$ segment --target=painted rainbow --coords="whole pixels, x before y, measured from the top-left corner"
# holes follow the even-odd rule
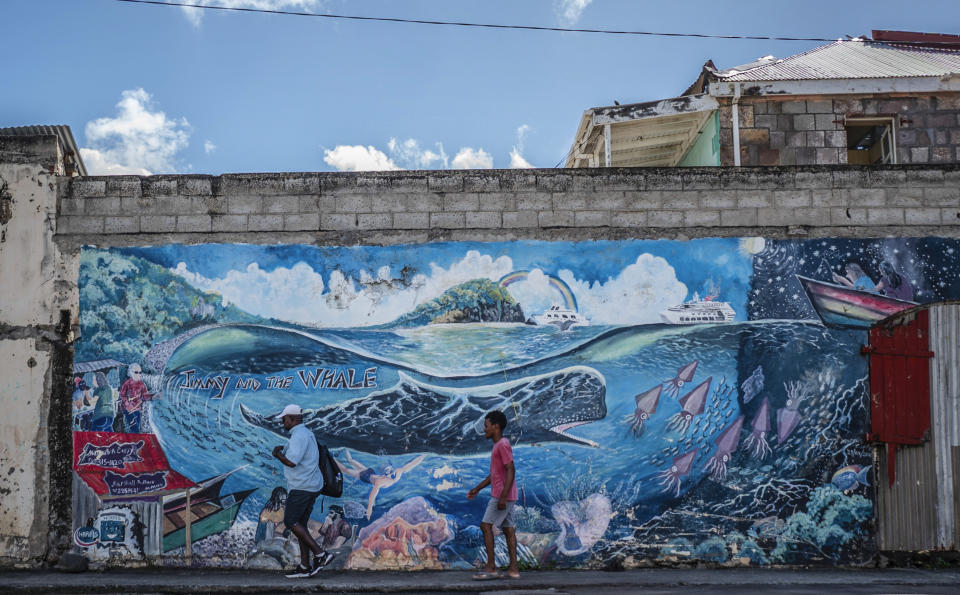
[[[564,307],[575,312],[579,312],[576,298],[571,289],[565,282],[557,277],[543,273],[549,281],[550,286],[559,292],[564,301]],[[530,270],[522,270],[512,272],[506,275],[499,280],[499,284],[507,288],[512,283],[526,279],[530,274]]]

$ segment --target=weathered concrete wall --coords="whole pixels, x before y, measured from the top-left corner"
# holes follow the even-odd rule
[[[81,244],[116,245],[220,241],[390,244],[434,240],[669,238],[756,235],[770,237],[809,236],[953,235],[960,227],[960,165],[936,166],[832,167],[538,170],[474,172],[410,172],[335,174],[252,174],[208,176],[100,177],[78,178],[63,186],[58,222],[58,241],[72,252]]]
[[[744,97],[740,103],[740,131],[741,165],[767,166],[788,165],[830,165],[847,163],[847,141],[843,117],[897,116],[897,162],[901,164],[954,163],[960,160],[960,98],[955,94],[919,97],[886,95],[874,96]],[[720,137],[722,166],[734,165],[731,107],[729,101],[720,108]]]
[[[69,535],[70,509],[70,404],[66,384],[69,380],[71,355],[68,343],[71,318],[77,314],[75,284],[75,271],[70,271],[71,256],[61,254],[53,241],[56,219],[57,175],[60,150],[55,136],[0,140],[0,277],[3,289],[0,305],[0,451],[0,564],[33,563],[62,550]]]

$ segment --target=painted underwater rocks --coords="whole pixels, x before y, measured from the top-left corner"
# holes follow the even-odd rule
[[[676,457],[674,457],[672,466],[657,475],[660,480],[659,484],[662,486],[661,492],[666,492],[675,491],[675,496],[679,496],[682,479],[688,475],[699,449],[694,449],[684,454]]]
[[[491,410],[522,411],[523,415],[510,418],[507,434],[512,443],[564,442],[597,447],[595,442],[568,433],[571,428],[602,419],[606,416],[606,380],[594,369],[584,366],[573,366],[562,370],[493,385],[465,388],[448,388],[418,382],[400,371],[400,381],[393,387],[322,409],[304,411],[304,423],[322,443],[378,455],[389,455],[432,452],[448,455],[469,455],[489,451],[489,441],[482,432],[484,415]],[[247,421],[281,436],[285,435],[281,422],[270,415],[262,415],[241,404],[240,410]]]
[[[439,546],[453,538],[454,534],[445,515],[439,513],[422,497],[417,496],[404,501],[391,508],[383,515],[361,530],[345,565],[349,569],[442,569],[443,565],[439,558]]]
[[[653,388],[645,392],[635,396],[636,409],[632,415],[628,417],[630,428],[635,438],[639,437],[643,434],[646,422],[656,411],[662,389],[662,385],[658,385]]]
[[[674,397],[677,397],[681,388],[693,379],[699,360],[695,360],[687,364],[678,368],[677,374],[674,378],[670,379],[665,382],[667,393]]]
[[[709,391],[712,377],[709,377],[679,400],[682,408],[681,412],[673,416],[668,424],[668,429],[675,430],[682,434],[686,433],[689,428],[694,416],[702,414],[705,408],[706,401],[709,395]]]
[[[839,469],[834,473],[831,479],[831,484],[838,489],[845,492],[856,489],[859,485],[870,486],[868,473],[872,466],[861,467],[860,465],[850,465]]]
[[[740,435],[745,417],[740,416],[725,430],[713,441],[717,447],[717,451],[708,461],[706,465],[706,469],[715,481],[722,481],[726,479],[727,475],[727,466],[732,457],[732,453],[736,450],[739,442]]]
[[[747,449],[751,450],[754,456],[761,460],[773,453],[769,445],[766,436],[771,429],[769,407],[769,400],[765,397],[752,423],[752,431],[743,444]]]
[[[608,527],[612,514],[612,505],[610,500],[605,494],[593,493],[580,502],[568,501],[556,502],[550,509],[553,517],[560,527],[560,533],[556,541],[556,545],[559,552],[567,556],[574,556],[587,552],[602,538]]]

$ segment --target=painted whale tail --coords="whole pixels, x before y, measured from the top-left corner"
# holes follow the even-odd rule
[[[869,481],[869,476],[868,472],[872,467],[872,465],[868,465],[862,469],[857,474],[857,481],[863,485],[870,486]]]
[[[279,426],[273,418],[273,415],[262,415],[245,406],[242,402],[239,406],[243,418],[249,423],[255,426],[263,428],[279,435],[280,433]]]

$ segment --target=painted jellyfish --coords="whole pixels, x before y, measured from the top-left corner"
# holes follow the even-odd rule
[[[659,484],[663,487],[660,492],[669,492],[675,489],[675,496],[680,496],[681,479],[689,474],[693,461],[699,449],[695,449],[674,458],[672,466],[657,475],[660,480]]]
[[[674,378],[670,379],[665,382],[667,393],[675,397],[677,397],[681,388],[686,383],[692,380],[696,369],[698,365],[698,359],[678,368],[677,374]]]
[[[763,389],[765,380],[762,367],[758,365],[751,375],[742,383],[741,388],[743,392],[743,403],[748,403]]]
[[[703,413],[708,395],[712,377],[709,377],[686,395],[679,400],[682,408],[681,412],[673,416],[668,424],[668,429],[675,430],[683,434],[687,431],[694,416]]]
[[[656,411],[662,388],[661,384],[645,392],[635,396],[636,408],[635,412],[628,418],[630,422],[630,428],[636,438],[643,434],[645,427],[645,423]]]
[[[793,431],[799,423],[802,417],[798,410],[800,403],[809,396],[800,382],[783,383],[786,390],[787,398],[785,406],[777,411],[777,434],[779,443],[783,443]]]
[[[741,415],[725,430],[713,441],[717,447],[715,454],[709,459],[705,467],[715,481],[722,481],[726,479],[727,475],[727,465],[729,462],[732,454],[737,448],[741,431],[745,417]]]
[[[761,460],[773,452],[766,439],[766,433],[770,431],[769,406],[769,400],[765,397],[752,423],[752,431],[745,441],[744,446],[748,449],[752,450],[754,455]]]

